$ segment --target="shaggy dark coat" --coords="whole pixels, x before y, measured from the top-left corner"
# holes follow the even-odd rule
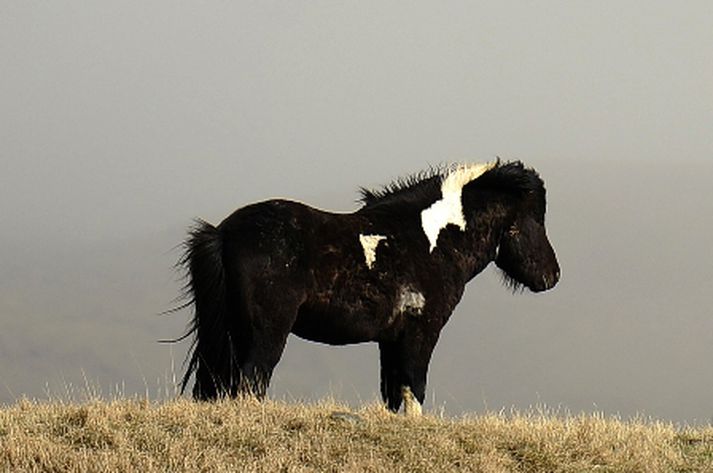
[[[195,372],[194,398],[206,399],[250,393],[262,398],[290,333],[309,340],[336,345],[377,341],[381,353],[381,394],[390,409],[397,412],[402,402],[414,397],[420,403],[424,401],[428,365],[439,334],[463,294],[466,283],[494,261],[514,288],[523,285],[535,292],[552,288],[559,280],[559,266],[545,231],[545,187],[537,173],[518,162],[495,163],[469,181],[456,185],[460,210],[446,219],[435,204],[445,200],[445,181],[468,167],[442,169],[402,180],[376,191],[362,190],[362,207],[353,213],[335,214],[287,200],[268,200],[238,209],[216,227],[202,221],[191,231],[182,263],[188,268],[188,289],[195,312],[189,333],[195,337],[183,387]],[[441,221],[434,238],[426,235],[426,226]],[[435,218],[423,211],[433,207]]]

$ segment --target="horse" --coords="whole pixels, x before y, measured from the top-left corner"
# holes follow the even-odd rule
[[[419,415],[425,395],[428,365],[440,332],[463,295],[466,284],[492,262],[502,271],[504,281],[515,291],[527,289],[537,293],[552,288],[559,281],[560,267],[545,230],[546,193],[543,181],[534,169],[525,167],[521,161],[505,162],[498,160],[488,163],[443,166],[402,178],[376,190],[361,189],[361,207],[351,213],[330,213],[295,201],[280,199],[266,200],[239,208],[216,226],[197,219],[184,244],[185,252],[179,263],[187,272],[186,295],[195,310],[185,337],[193,336],[180,391],[184,391],[194,373],[193,398],[203,400],[251,395],[262,400],[290,333],[304,339],[334,345],[377,342],[380,353],[380,392],[389,411],[398,412],[403,402],[405,415]]]

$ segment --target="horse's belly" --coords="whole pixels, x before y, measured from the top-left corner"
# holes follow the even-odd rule
[[[323,343],[338,345],[358,343],[376,340],[383,337],[384,333],[389,330],[390,320],[378,311],[368,311],[336,306],[312,307],[307,305],[301,308],[292,330],[294,334],[302,338]]]

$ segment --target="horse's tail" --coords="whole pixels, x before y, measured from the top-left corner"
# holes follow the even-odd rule
[[[181,383],[181,392],[184,391],[191,375],[195,372],[195,383],[192,396],[197,399],[214,399],[228,394],[237,380],[233,379],[238,370],[234,363],[234,355],[232,330],[228,318],[228,304],[226,290],[226,275],[223,259],[223,240],[220,230],[205,221],[197,220],[184,244],[185,252],[179,263],[186,269],[187,275],[186,294],[189,299],[187,305],[194,305],[194,314],[186,336],[193,335],[194,339],[192,344],[188,366]]]

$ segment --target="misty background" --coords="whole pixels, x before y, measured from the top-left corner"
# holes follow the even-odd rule
[[[170,398],[189,343],[158,344],[183,334],[190,312],[158,315],[174,306],[182,284],[174,268],[187,227],[196,216],[217,223],[240,205],[283,196],[339,211],[355,210],[358,186],[374,187],[440,162],[520,159],[540,172],[548,190],[547,228],[563,269],[560,284],[543,294],[510,294],[492,267],[471,282],[437,345],[430,368],[426,408],[454,414],[544,405],[565,410],[644,416],[684,423],[708,423],[713,417],[713,249],[713,3],[707,1],[541,2],[168,2],[0,1],[0,403],[10,403],[22,397],[74,400],[92,394]],[[291,337],[269,392],[277,399],[312,400],[330,396],[355,405],[377,398],[378,357],[376,344],[334,348]]]

